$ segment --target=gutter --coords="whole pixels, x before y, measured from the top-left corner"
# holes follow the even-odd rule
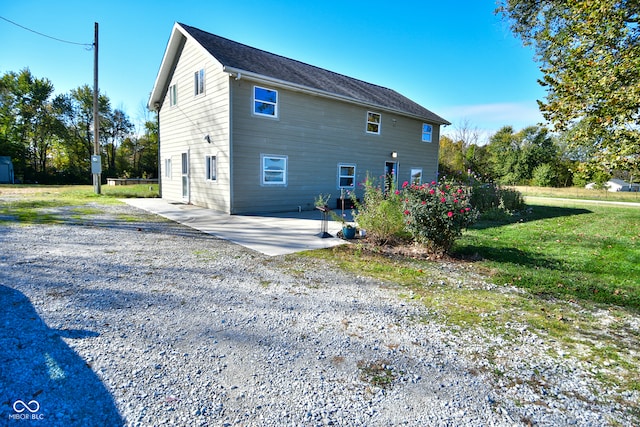
[[[418,115],[409,113],[405,111],[382,106],[354,98],[304,86],[287,81],[266,76],[252,72],[228,66],[223,66],[223,71],[236,80],[244,79],[252,81],[271,83],[271,84],[307,94],[315,96],[320,96],[345,102],[388,112],[424,121],[424,122],[442,125],[446,126],[452,124],[445,120],[438,121]]]

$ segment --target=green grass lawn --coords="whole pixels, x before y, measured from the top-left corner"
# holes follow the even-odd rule
[[[607,201],[612,201],[635,202],[640,203],[640,192],[610,192],[603,189],[587,189],[583,187],[565,187],[561,188],[549,187],[515,186],[511,187],[517,190],[525,196],[560,198],[581,199]]]
[[[454,254],[481,259],[480,263],[495,271],[493,281],[499,284],[512,284],[529,290],[536,295],[617,305],[640,311],[640,208],[602,205],[575,204],[550,201],[548,205],[533,205],[527,214],[506,224],[484,221],[477,224],[463,235],[454,248]]]
[[[56,213],[56,208],[69,207],[76,216],[95,213],[95,208],[90,205],[111,204],[123,203],[118,199],[137,197],[158,197],[158,185],[139,184],[127,186],[102,186],[100,194],[95,194],[93,186],[85,185],[62,186],[28,185],[0,185],[0,223],[18,221],[22,224],[39,223],[54,223],[63,221],[62,217]]]

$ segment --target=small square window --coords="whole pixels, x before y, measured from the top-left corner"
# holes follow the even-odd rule
[[[169,87],[169,105],[171,106],[175,106],[177,103],[177,86],[174,84]]]
[[[422,183],[422,168],[412,168],[411,171],[411,184],[414,185],[421,185]]]
[[[369,112],[367,114],[367,125],[366,127],[367,133],[380,134],[381,115],[379,113]]]
[[[268,89],[256,86],[254,88],[254,106],[253,112],[257,115],[273,117],[277,117],[277,110],[278,92],[275,90]]]
[[[195,72],[194,77],[194,95],[196,96],[204,93],[205,86],[204,79],[204,69],[200,69],[199,71]]]
[[[205,156],[205,179],[209,181],[213,181],[217,180],[217,160],[216,156]]]
[[[352,164],[338,164],[338,187],[348,189],[354,189],[355,187],[356,165]]]
[[[424,123],[422,126],[422,142],[432,142],[432,126],[428,124]]]
[[[287,156],[280,156],[262,155],[262,185],[286,185],[287,181]]]

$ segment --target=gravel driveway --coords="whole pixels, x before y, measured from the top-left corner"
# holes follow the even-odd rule
[[[507,378],[497,377],[482,354],[500,338],[464,336],[443,326],[429,310],[399,297],[400,291],[391,285],[341,272],[323,261],[294,257],[268,257],[127,206],[99,206],[103,213],[78,218],[60,211],[65,220],[54,224],[0,226],[0,425],[95,426],[126,425],[239,426],[451,426],[578,425],[583,426],[632,425],[624,407],[607,399],[606,391],[594,396],[591,377],[568,361],[558,362],[545,355],[548,343],[522,329],[519,345],[506,347],[493,357],[503,361]]]

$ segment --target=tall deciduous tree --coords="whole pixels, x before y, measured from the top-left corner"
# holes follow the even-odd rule
[[[534,47],[544,75],[541,83],[547,90],[547,101],[539,103],[544,116],[560,131],[571,129],[571,142],[593,162],[607,169],[636,169],[640,163],[640,2],[636,0],[501,0],[497,11],[507,18],[513,32],[527,44]]]
[[[464,162],[462,142],[453,140],[449,137],[445,135],[440,137],[439,154],[439,175],[450,175],[459,174],[464,171]]]
[[[73,111],[72,117],[75,119],[72,125],[77,136],[81,139],[84,150],[86,154],[86,160],[89,162],[93,149],[94,144],[93,139],[93,91],[88,85],[84,85],[76,89],[71,90],[71,104]],[[111,113],[110,100],[104,95],[100,94],[98,98],[98,107],[101,118],[101,127],[105,117]],[[89,163],[87,163],[87,167],[89,167]]]
[[[528,183],[533,176],[534,170],[542,165],[547,165],[548,170],[553,171],[558,163],[558,150],[546,128],[535,126],[528,127],[516,132],[509,126],[505,126],[492,136],[487,149],[490,155],[490,165],[493,177],[503,184],[521,184]]]
[[[11,72],[4,75],[0,81],[0,111],[2,115],[0,127],[3,133],[3,140],[10,141],[15,145],[21,144],[23,157],[18,160],[20,174],[25,178],[39,180],[40,176],[47,173],[50,151],[54,143],[63,135],[65,130],[50,99],[54,90],[53,84],[47,79],[34,77],[28,69],[24,69],[18,73]]]
[[[101,131],[106,140],[103,149],[106,155],[107,167],[107,176],[116,176],[118,172],[116,166],[116,157],[118,148],[133,129],[133,125],[126,114],[122,109],[116,109],[104,119],[105,126]]]

